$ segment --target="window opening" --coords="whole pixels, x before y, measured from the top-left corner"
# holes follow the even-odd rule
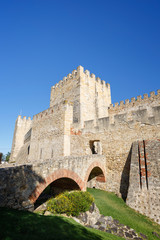
[[[102,154],[102,149],[101,142],[98,140],[94,140],[90,141],[90,147],[92,154]]]

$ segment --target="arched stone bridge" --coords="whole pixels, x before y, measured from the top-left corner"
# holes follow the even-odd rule
[[[34,204],[40,195],[48,185],[52,186],[53,190],[58,188],[67,189],[79,189],[85,191],[88,183],[92,183],[92,187],[97,181],[101,184],[104,184],[106,180],[106,176],[105,157],[101,155],[87,155],[89,156],[74,157],[73,156],[54,159],[44,160],[40,162],[39,161],[25,164],[26,165],[18,165],[14,166],[12,165],[4,166],[2,165],[0,169],[0,180],[1,184],[0,189],[0,207],[6,206],[19,209],[25,209],[34,210]]]

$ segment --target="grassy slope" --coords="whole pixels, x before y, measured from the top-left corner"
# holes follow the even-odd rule
[[[117,240],[122,238],[103,232],[96,230],[86,228],[82,226],[70,219],[64,217],[58,216],[43,216],[33,213],[4,208],[0,208],[0,240],[39,240],[43,239],[48,240],[88,240]],[[130,208],[124,203],[122,199],[118,198],[115,194],[99,190],[93,189],[87,189],[94,197],[96,203],[99,208],[101,213],[108,216],[112,216],[113,218],[117,219],[122,223],[129,226],[137,231],[147,235],[149,240],[159,240],[151,234],[154,231],[160,234],[160,226],[156,224],[143,215],[139,214]]]
[[[59,216],[43,216],[33,213],[4,208],[0,208],[0,240],[45,240],[65,240],[111,240],[122,239],[122,238],[103,232],[91,229],[88,229],[80,225],[71,219]]]
[[[89,192],[94,196],[96,205],[97,205],[101,213],[102,214],[106,216],[111,216],[116,219],[118,219],[121,223],[129,226],[134,229],[138,232],[147,235],[149,240],[153,240],[158,239],[151,233],[154,231],[160,234],[160,226],[152,221],[148,218],[138,213],[127,206],[122,199],[118,198],[115,194],[106,192],[101,190],[93,189],[88,189]]]

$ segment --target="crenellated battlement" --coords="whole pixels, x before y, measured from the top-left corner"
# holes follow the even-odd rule
[[[150,92],[150,96],[149,97],[147,93],[143,94],[143,99],[141,95],[137,96],[137,98],[133,97],[132,96],[131,100],[127,99],[124,101],[120,101],[120,103],[117,102],[113,105],[112,103],[109,107],[109,114],[115,114],[126,111],[130,111],[134,108],[145,107],[148,105],[148,107],[151,106],[155,106],[160,104],[160,89],[158,90],[157,91],[157,95],[154,91]]]
[[[97,120],[97,124],[95,127],[94,122],[94,120],[86,121],[84,123],[84,128],[80,130],[84,132],[84,133],[89,132],[103,132],[108,130],[111,129],[113,130],[118,128],[122,128],[122,126],[126,124],[131,128],[137,123],[141,124],[150,125],[150,126],[160,124],[160,106],[153,106],[149,108],[150,109],[143,107],[145,108],[135,110],[130,112],[128,111],[124,112],[120,114],[110,115],[108,117],[100,118]],[[73,130],[74,128],[76,129],[77,127],[73,125]]]
[[[89,78],[95,81],[103,86],[110,87],[110,84],[105,82],[105,81],[100,79],[100,78],[95,76],[95,74],[91,73],[91,75],[89,70],[83,70],[85,69],[81,66],[78,66],[77,69],[72,71],[72,73],[69,73],[67,76],[63,77],[63,80],[61,80],[56,84],[54,85],[56,86],[52,86],[51,90],[54,91],[58,90],[62,87],[63,87],[68,84],[68,82],[75,80],[77,80],[81,77],[85,78]]]
[[[68,106],[66,105],[73,106],[73,103],[71,102],[65,101],[65,100],[60,102],[59,103],[54,105],[54,106],[47,109],[43,111],[38,113],[39,114],[35,114],[33,117],[33,120],[37,120],[45,117],[48,117],[48,115],[53,114],[56,112],[61,110],[62,108]]]
[[[96,76],[88,70],[84,70],[83,66],[78,66],[76,70],[74,70],[57,83],[56,85],[51,88],[50,107],[51,109],[55,105],[66,100],[73,103],[73,122],[81,122],[83,126],[83,121],[89,120],[93,118],[96,119],[99,117],[104,117],[108,115],[108,108],[111,103],[110,84],[105,82],[105,81]]]
[[[21,115],[18,115],[17,121],[20,122],[26,123],[27,122],[31,122],[32,121],[31,117],[28,117],[28,118],[25,116],[22,117]]]

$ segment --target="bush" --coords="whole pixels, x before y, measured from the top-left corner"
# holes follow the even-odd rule
[[[92,196],[87,192],[83,192],[73,191],[75,192],[71,192],[68,196],[69,200],[72,202],[73,206],[73,213],[71,213],[75,216],[78,216],[80,212],[85,212],[89,209],[91,205],[94,200]]]
[[[59,196],[55,198],[51,198],[47,203],[47,210],[53,213],[66,213],[67,215],[71,215],[72,209],[72,205],[70,201],[67,197],[63,195],[59,195]]]
[[[66,192],[57,196],[56,198],[51,198],[47,203],[47,210],[53,213],[65,213],[68,215],[78,216],[80,212],[84,212],[88,210],[89,210],[90,207],[94,200],[94,199],[90,193],[86,192],[77,191],[73,191],[71,192]]]

